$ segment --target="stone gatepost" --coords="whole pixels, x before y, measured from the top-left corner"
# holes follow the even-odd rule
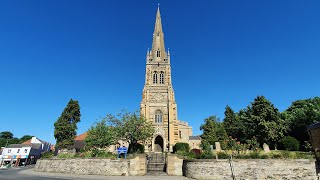
[[[183,175],[182,168],[183,163],[183,159],[177,158],[176,155],[170,154],[168,154],[167,157],[167,167],[166,172],[168,175],[177,176],[181,176]]]

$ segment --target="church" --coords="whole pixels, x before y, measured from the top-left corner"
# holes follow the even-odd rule
[[[172,152],[172,147],[179,142],[184,142],[189,144],[191,149],[195,148],[199,148],[201,140],[199,136],[192,136],[192,127],[186,122],[184,122],[178,119],[177,108],[172,84],[171,71],[171,59],[169,49],[166,52],[160,12],[159,6],[156,14],[156,18],[153,36],[152,49],[147,51],[146,60],[145,82],[142,94],[142,100],[140,106],[140,114],[145,117],[148,121],[152,122],[155,128],[155,132],[151,142],[148,143],[145,147],[145,152]]]

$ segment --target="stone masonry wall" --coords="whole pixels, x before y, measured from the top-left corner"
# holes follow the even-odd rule
[[[316,178],[315,161],[311,160],[294,160],[272,159],[249,160],[245,160],[234,160],[232,164],[233,164],[234,173],[237,180],[260,180],[271,179],[278,180],[282,179],[291,180],[315,180]],[[186,177],[198,179],[213,179],[220,180],[227,179],[232,179],[231,175],[231,171],[230,164],[228,160],[195,160],[189,161],[185,160],[183,164],[183,172]]]
[[[177,176],[181,176],[183,175],[182,168],[183,163],[183,159],[181,159],[175,156],[176,155],[168,154],[167,159],[167,167],[166,171],[168,175]]]
[[[130,159],[129,170],[129,175],[134,176],[145,175],[147,171],[147,166],[146,159],[145,155],[141,155],[133,159]]]
[[[132,176],[141,175],[145,175],[146,170],[145,157],[138,157],[128,160],[121,160],[99,159],[42,159],[38,160],[34,170],[36,171],[43,172],[64,173],[86,175],[94,175],[117,176],[126,176],[130,175]]]

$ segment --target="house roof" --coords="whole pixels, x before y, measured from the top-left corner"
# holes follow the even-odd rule
[[[75,140],[77,140],[84,141],[87,136],[87,132],[86,132],[82,134],[81,134],[74,139]]]
[[[26,144],[10,144],[12,145],[8,145],[7,148],[19,148],[26,147],[30,147],[30,145]]]
[[[28,140],[20,144],[34,144],[32,142],[32,138]],[[36,137],[32,137],[39,141],[41,142],[39,143],[46,144],[47,142],[40,139]]]
[[[199,136],[189,136],[189,140],[201,140],[201,137]]]
[[[318,128],[320,128],[320,122],[313,124],[308,126],[307,129],[310,130]]]
[[[76,149],[83,149],[85,145],[85,144],[84,140],[74,140],[74,145],[72,146]]]
[[[20,144],[31,144],[31,139],[28,140]]]

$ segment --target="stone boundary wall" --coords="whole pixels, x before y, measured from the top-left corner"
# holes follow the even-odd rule
[[[132,175],[130,176],[146,175],[146,157],[142,155],[132,159],[122,160],[98,159],[42,159],[38,160],[35,166],[34,170],[40,172],[64,173],[72,174],[85,175],[94,175],[117,176],[125,176]]]
[[[166,172],[168,175],[175,176],[182,176],[183,174],[182,167],[183,163],[183,159],[181,159],[172,154],[168,154],[167,159],[167,165]]]
[[[274,179],[278,180],[279,179],[312,180],[317,179],[316,173],[315,160],[299,159],[295,160],[273,159],[265,159],[253,160],[237,159],[232,162],[234,173],[236,179],[257,180]],[[183,175],[190,178],[201,179],[232,179],[230,165],[229,160],[184,160],[183,165]]]

